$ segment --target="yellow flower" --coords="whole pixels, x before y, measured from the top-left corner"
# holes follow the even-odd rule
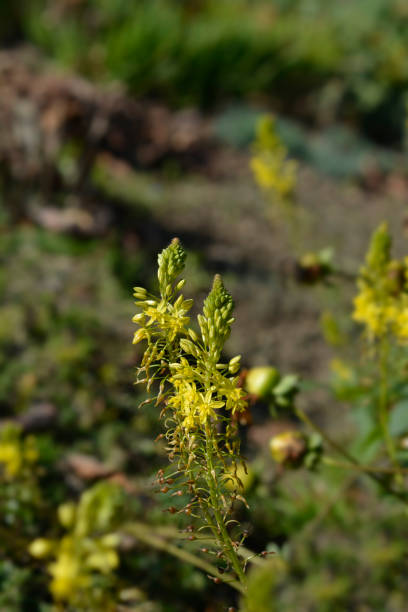
[[[198,391],[194,382],[188,382],[181,380],[176,380],[173,382],[175,389],[174,395],[169,400],[168,405],[175,409],[183,419],[182,426],[187,430],[196,429],[198,425],[203,425],[207,422],[209,418],[216,418],[216,410],[224,406],[224,401],[213,399],[213,390],[209,389],[204,392]]]
[[[364,288],[358,296],[354,300],[354,311],[352,317],[355,321],[366,324],[371,334],[379,336],[385,333],[387,320],[385,316],[384,309],[375,300],[374,292],[370,289]]]
[[[386,224],[383,224],[374,232],[366,258],[366,265],[361,269],[358,285],[360,291],[354,301],[353,319],[365,325],[369,336],[373,339],[381,337],[388,333],[393,334],[399,342],[406,342],[408,338],[408,297],[407,293],[408,263],[407,257],[400,261],[391,259],[390,255],[392,243]]]
[[[219,396],[226,397],[225,406],[227,410],[231,410],[232,413],[241,412],[247,407],[247,402],[245,398],[247,394],[243,388],[237,386],[238,378],[232,378],[220,377],[217,387]]]
[[[210,417],[216,417],[215,409],[216,410],[224,406],[224,401],[218,401],[213,399],[213,394],[212,390],[208,390],[204,393],[199,393],[199,399],[196,408],[196,412],[200,423],[205,424]]]
[[[117,567],[119,564],[119,557],[116,551],[112,548],[104,548],[100,546],[95,546],[95,550],[90,554],[86,558],[85,562],[86,566],[91,569],[96,570],[104,574],[107,574]]]
[[[55,561],[48,565],[48,569],[52,577],[50,588],[53,597],[57,600],[69,600],[79,590],[88,587],[91,578],[85,573],[81,567],[80,557],[78,555],[73,538],[68,536],[62,539],[58,553]]]
[[[20,448],[18,442],[0,442],[0,463],[4,464],[5,473],[8,478],[12,478],[16,476],[20,471],[23,463],[23,459]]]
[[[278,195],[284,198],[289,196],[293,193],[296,183],[296,171],[297,167],[294,161],[285,160],[283,154],[277,153],[275,156],[269,155],[257,156],[252,158],[250,165],[255,177],[256,182],[263,188],[267,190],[276,191]]]
[[[292,196],[296,186],[297,164],[294,160],[287,159],[287,150],[276,131],[276,119],[267,115],[258,122],[256,139],[253,148],[254,153],[250,162],[250,166],[257,184],[263,189],[275,194],[282,200],[287,200]]]
[[[393,296],[374,292],[372,288],[363,287],[360,293],[354,300],[354,311],[352,316],[355,321],[365,324],[369,335],[373,338],[380,337],[389,332],[393,333],[398,340],[403,341],[408,339],[408,305],[406,302],[406,296],[402,295]]]

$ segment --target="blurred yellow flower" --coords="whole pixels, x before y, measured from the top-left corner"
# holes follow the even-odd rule
[[[257,184],[265,191],[278,197],[281,201],[286,202],[290,201],[296,186],[298,164],[294,161],[287,158],[288,152],[277,133],[276,128],[276,118],[269,116],[263,116],[258,123],[256,133],[256,139],[253,145],[253,154],[250,162],[250,166]]]
[[[407,258],[401,261],[391,260],[390,255],[391,241],[386,224],[382,224],[373,235],[366,259],[366,265],[362,268],[358,281],[359,293],[354,300],[354,310],[352,316],[354,320],[365,325],[368,337],[372,339],[379,338],[389,333],[395,336],[398,341],[405,342],[408,338],[408,308],[407,279],[408,273]]]
[[[7,477],[12,478],[17,475],[21,468],[23,459],[20,449],[17,443],[11,442],[4,442],[0,444],[0,463],[4,464],[5,473]]]
[[[4,428],[1,433],[0,440],[0,463],[4,464],[4,472],[7,479],[12,479],[20,475],[24,468],[36,462],[38,458],[38,452],[35,439],[32,435],[23,439],[21,435],[21,428],[13,424]]]

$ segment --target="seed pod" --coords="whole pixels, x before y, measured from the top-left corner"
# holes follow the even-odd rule
[[[273,388],[276,386],[280,379],[280,375],[277,369],[271,366],[260,366],[249,369],[245,381],[245,387],[247,391],[261,399],[267,399],[271,396]]]
[[[296,467],[300,465],[307,452],[307,439],[305,435],[300,432],[294,431],[286,431],[271,438],[269,443],[270,451],[274,460],[279,463],[288,467]]]

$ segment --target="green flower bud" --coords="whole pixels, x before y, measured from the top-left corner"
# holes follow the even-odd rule
[[[401,292],[405,289],[405,267],[403,262],[397,261],[392,261],[388,264],[387,269],[386,279],[385,281],[387,290],[389,294],[395,297],[399,296]]]
[[[160,289],[162,296],[168,295],[171,290],[171,285],[178,275],[183,271],[186,257],[186,253],[178,238],[174,238],[168,247],[163,250],[158,256],[158,277]]]
[[[190,340],[183,338],[181,339],[180,340],[180,346],[184,352],[192,355],[198,358],[199,352],[195,344]]]
[[[271,366],[261,366],[250,369],[246,376],[245,385],[248,392],[262,399],[267,399],[271,396],[273,388],[276,386],[280,379],[280,375],[277,369]]]
[[[188,333],[190,337],[194,342],[198,342],[198,336],[194,330],[190,328],[188,329]]]
[[[220,355],[224,344],[230,333],[230,321],[234,306],[234,304],[231,296],[224,286],[220,275],[215,275],[211,291],[204,302],[203,309],[204,317],[199,316],[198,319],[203,339],[214,361],[218,361]]]
[[[369,248],[366,257],[366,263],[369,272],[381,274],[390,260],[390,255],[392,243],[391,237],[388,230],[388,225],[384,221],[376,230],[372,236]]]
[[[147,291],[145,288],[141,287],[134,287],[133,289],[134,293],[134,296],[138,298],[139,299],[145,299],[146,295],[147,295]]]

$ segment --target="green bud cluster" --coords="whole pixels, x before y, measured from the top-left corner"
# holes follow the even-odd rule
[[[370,273],[374,275],[383,273],[389,262],[391,257],[391,251],[392,241],[388,229],[387,223],[382,223],[373,234],[369,248],[366,257],[366,272]]]
[[[200,327],[203,341],[214,361],[218,361],[224,344],[230,333],[230,328],[233,321],[232,315],[234,306],[233,300],[231,296],[225,288],[219,275],[215,275],[212,289],[205,301],[203,307],[203,315],[198,315],[198,320]]]
[[[179,238],[174,238],[171,242],[169,246],[164,249],[158,256],[158,277],[161,295],[163,296],[167,296],[171,293],[172,289],[171,285],[179,274],[183,271],[186,257],[186,252],[180,243]]]

